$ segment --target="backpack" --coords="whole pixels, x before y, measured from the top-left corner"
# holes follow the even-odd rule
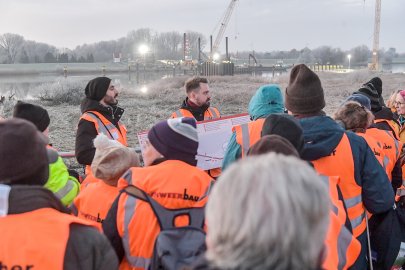
[[[139,199],[149,203],[158,221],[161,230],[155,241],[153,254],[149,268],[153,270],[158,269],[176,270],[184,268],[193,264],[199,257],[205,253],[206,249],[205,239],[207,234],[203,231],[204,221],[204,207],[173,209],[167,209],[161,205],[142,190],[134,186],[129,186],[124,190],[129,194]],[[189,218],[189,226],[175,227],[175,218],[186,214]]]

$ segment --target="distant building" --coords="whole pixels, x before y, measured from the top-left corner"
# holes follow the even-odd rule
[[[122,54],[120,53],[113,53],[113,62],[116,63],[120,63],[122,58]]]

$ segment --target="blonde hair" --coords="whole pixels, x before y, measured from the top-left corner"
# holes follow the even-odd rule
[[[360,131],[364,133],[367,128],[372,124],[374,120],[374,116],[371,111],[370,111],[359,103],[355,101],[348,101],[338,108],[334,115],[334,119],[343,123],[346,130]]]
[[[387,107],[391,109],[391,111],[395,112],[396,110],[395,106],[396,98],[397,94],[402,90],[395,90],[397,91],[393,91],[390,96],[387,102]]]
[[[206,255],[209,262],[215,267],[222,269],[271,269],[275,270],[298,269],[317,269],[329,220],[329,201],[327,188],[313,169],[305,162],[294,157],[273,153],[264,155],[249,157],[239,161],[231,166],[221,175],[212,192],[206,207],[207,237],[208,249]]]

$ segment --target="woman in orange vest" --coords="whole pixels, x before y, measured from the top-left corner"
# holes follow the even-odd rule
[[[395,183],[402,183],[402,172],[401,165],[399,160],[402,147],[402,143],[395,139],[392,133],[386,130],[379,129],[373,124],[374,116],[370,110],[370,102],[368,98],[363,95],[353,95],[349,96],[336,112],[334,118],[342,123],[345,129],[354,131],[358,135],[364,138],[374,153],[377,159],[383,167],[386,172],[389,179]]]
[[[0,120],[0,141],[5,143],[0,148],[0,202],[0,229],[1,233],[0,260],[0,269],[53,269],[57,270],[94,269],[117,269],[118,261],[107,239],[94,227],[90,223],[68,214],[68,209],[54,196],[52,192],[42,187],[47,181],[49,168],[46,150],[46,143],[40,135],[34,125],[22,119]]]
[[[94,145],[96,149],[96,153],[91,166],[92,171],[95,177],[102,180],[93,183],[89,183],[86,188],[82,190],[76,198],[71,206],[72,213],[77,216],[86,220],[94,221],[101,230],[101,225],[107,214],[113,202],[119,193],[117,186],[118,180],[123,174],[127,170],[131,167],[139,167],[139,159],[134,149],[128,148],[113,140],[111,140],[103,134],[99,134],[94,141]]]
[[[284,112],[284,104],[280,86],[275,84],[261,86],[252,97],[249,103],[248,110],[252,122],[233,127],[233,132],[228,144],[227,149],[224,155],[222,169],[224,169],[239,158],[246,156],[248,149],[256,142],[260,139],[263,125],[265,118],[271,114]]]
[[[143,154],[145,168],[130,168],[119,181],[119,189],[130,185],[134,185],[148,194],[160,204],[166,208],[173,209],[203,207],[206,203],[213,181],[205,172],[196,167],[197,162],[195,158],[198,147],[198,138],[195,118],[175,118],[157,123],[148,133],[148,141]],[[123,191],[115,201],[103,223],[104,232],[111,242],[121,262],[120,269],[149,269],[155,240],[160,231],[160,227],[154,214],[149,204],[134,197]],[[175,226],[184,226],[189,224],[187,216],[179,216],[175,221]]]
[[[399,121],[400,127],[398,135],[402,143],[405,143],[405,90],[402,90],[396,95],[395,104],[396,111],[399,116]]]

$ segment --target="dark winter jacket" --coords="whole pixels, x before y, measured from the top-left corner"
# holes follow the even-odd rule
[[[64,259],[64,264],[63,269],[70,270],[84,269],[89,270],[93,269],[102,270],[118,269],[118,261],[114,251],[111,246],[107,238],[95,228],[80,224],[71,224],[70,227],[69,237],[66,248]],[[69,210],[63,206],[59,200],[54,196],[52,192],[39,186],[12,186],[9,196],[9,200],[8,215],[13,214],[21,214],[37,210],[43,208],[52,208],[64,213],[68,214]]]
[[[387,130],[393,132],[393,134],[396,134],[395,130],[393,130],[389,124],[386,121],[393,121],[399,126],[398,119],[398,115],[394,114],[391,110],[391,109],[386,107],[382,107],[382,109],[376,112],[373,112],[374,116],[375,116],[375,120],[387,120],[376,123],[375,125],[378,129]]]
[[[188,98],[186,98],[183,102],[180,109],[184,109],[190,111],[196,120],[197,121],[203,121],[204,119],[204,114],[205,112],[210,106],[206,104],[200,107],[191,107],[188,103]]]
[[[94,157],[95,152],[95,148],[93,142],[98,133],[93,123],[83,119],[80,119],[76,135],[75,152],[78,163],[85,165],[91,165]],[[102,114],[102,115],[119,129],[118,123],[124,113],[124,109],[116,106],[112,107],[108,106],[103,106],[97,101],[86,98],[81,102],[81,112],[84,113],[88,111],[96,111]]]
[[[383,213],[391,209],[394,203],[394,193],[388,178],[384,170],[363,138],[350,131],[346,131],[328,116],[316,116],[299,119],[304,132],[304,138],[305,142],[302,159],[312,161],[330,155],[339,143],[344,133],[346,134],[349,140],[352,152],[355,171],[355,180],[358,185],[362,187],[362,198],[364,206],[370,213],[375,214]],[[365,258],[365,254],[367,245],[366,232],[365,232],[357,238],[362,243],[362,252],[359,258]],[[364,259],[359,265],[363,265],[366,263]],[[362,266],[354,269],[361,269]]]

